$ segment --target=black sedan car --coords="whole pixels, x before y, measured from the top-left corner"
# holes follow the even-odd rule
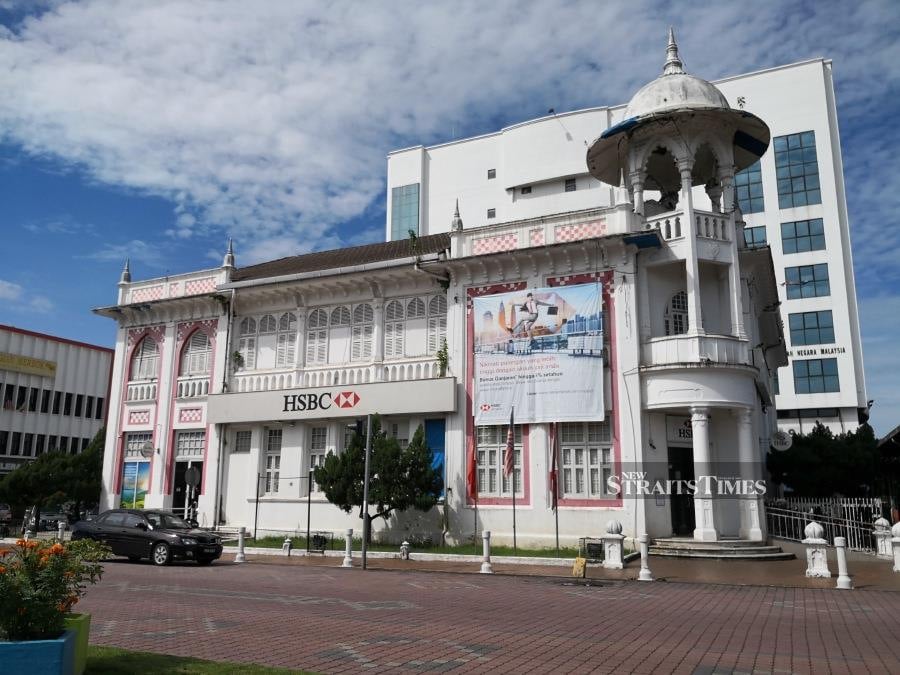
[[[89,521],[79,521],[72,527],[72,539],[93,539],[107,544],[115,555],[126,556],[134,562],[146,557],[156,565],[165,565],[174,560],[193,560],[202,565],[208,565],[221,556],[222,546],[220,538],[206,530],[198,529],[182,518],[164,511],[119,509],[108,511]]]

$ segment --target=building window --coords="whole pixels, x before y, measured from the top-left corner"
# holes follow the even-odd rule
[[[791,346],[826,344],[835,342],[832,312],[829,310],[789,314],[789,323],[791,342]]]
[[[811,131],[774,138],[775,158],[779,200],[779,207],[783,209],[821,203],[821,198],[815,141],[815,134]]]
[[[837,358],[825,359],[794,360],[793,365],[793,370],[796,394],[827,393],[840,391],[837,364]]]
[[[27,407],[28,388],[24,386],[19,386],[17,390],[16,405],[16,410],[19,412],[25,412]],[[71,394],[67,394],[68,400],[71,401]],[[71,405],[67,406],[70,410]],[[68,409],[66,414],[69,414]]]
[[[208,375],[211,363],[211,345],[208,336],[203,332],[198,330],[193,333],[184,348],[181,363],[181,370],[180,375],[185,376],[199,376]]]
[[[22,436],[21,432],[13,432],[11,438],[11,445],[9,449],[9,455],[16,456],[20,455],[21,436]]]
[[[477,440],[478,460],[477,465],[479,494],[506,497],[512,497],[511,484],[511,478],[515,477],[516,495],[522,495],[522,478],[521,474],[522,460],[522,426],[516,425],[514,429],[514,467],[513,476],[504,476],[504,453],[506,446],[508,425],[477,426]]]
[[[295,365],[296,361],[297,319],[295,314],[288,312],[282,314],[278,321],[278,326],[276,348],[276,367],[290,367]]]
[[[565,180],[565,192],[572,192],[576,191],[576,178],[570,178]]]
[[[90,440],[89,438],[82,438],[80,452],[84,452],[89,444]]]
[[[780,384],[779,380],[778,369],[773,372],[773,387],[775,395],[780,395]]]
[[[124,454],[125,459],[139,459],[143,458],[142,452],[145,446],[152,447],[152,434],[149,432],[133,432],[126,434],[126,438]]]
[[[95,412],[95,419],[99,420],[103,419],[104,399],[103,397],[98,397]]]
[[[757,226],[755,227],[744,227],[744,235],[745,243],[747,248],[754,248],[767,245],[766,226]]]
[[[69,417],[72,413],[73,393],[65,393],[63,414]]]
[[[688,304],[686,291],[680,291],[671,298],[670,302],[665,311],[665,335],[676,335],[685,334],[688,329]]]
[[[78,417],[82,416],[84,401],[84,395],[80,394],[77,394],[75,399],[74,416]]]
[[[8,450],[9,436],[9,432],[5,430],[0,430],[0,454],[7,454]]]
[[[809,220],[782,223],[781,228],[783,253],[788,254],[819,250],[825,250],[826,246],[823,225],[823,220],[821,218]]]
[[[532,186],[523,186],[520,191],[522,195],[531,194],[532,192]]]
[[[205,442],[205,431],[178,431],[176,438],[176,459],[189,460],[201,460],[203,457]]]
[[[58,391],[54,391],[52,413],[55,414],[60,414],[61,407],[62,393]]]
[[[495,179],[496,177],[496,169],[488,169],[487,174],[487,178],[490,179]]]
[[[268,429],[266,435],[265,458],[265,492],[268,494],[273,494],[278,492],[279,488],[280,464],[282,441],[282,429]]]
[[[251,370],[255,369],[256,361],[256,331],[257,327],[256,320],[250,317],[244,317],[239,324],[239,336],[238,351],[241,357],[243,363],[242,367]]]
[[[417,235],[419,231],[419,183],[392,188],[391,199],[391,240],[400,240],[408,238],[410,230]]]
[[[155,379],[157,376],[159,361],[158,347],[155,341],[148,336],[143,339],[133,353],[131,358],[130,381],[149,379]]]
[[[404,354],[405,313],[404,306],[400,301],[392,300],[385,306],[385,323],[384,352],[385,358],[391,358],[402,357]]]
[[[312,427],[310,431],[310,467],[311,471],[318,467],[323,465],[327,454],[327,427],[323,426],[321,427]],[[315,482],[310,472],[310,479],[313,492],[319,492],[320,488]]]
[[[249,452],[251,448],[252,432],[251,430],[240,430],[235,433],[234,446],[232,452]]]
[[[310,312],[308,319],[308,328],[306,336],[306,365],[315,365],[324,364],[327,359],[328,333],[328,313],[323,309],[317,309]]]
[[[43,390],[41,396],[41,402],[40,413],[49,413],[50,409],[50,404],[52,391],[48,390]],[[89,403],[91,398],[89,397]]]
[[[788,299],[796,299],[826,296],[830,295],[830,289],[827,262],[822,264],[810,265],[785,268],[785,275]]]
[[[351,361],[366,361],[371,359],[373,351],[374,321],[374,312],[371,304],[364,303],[356,305],[353,309],[352,318],[351,349]]]
[[[612,474],[612,455],[609,423],[579,423],[562,423],[560,440],[563,495],[567,498],[599,498],[607,495],[607,480]]]
[[[38,406],[39,389],[35,388],[31,388],[29,393],[28,406],[28,412],[37,412]]]
[[[85,418],[89,419],[93,416],[94,396],[87,396],[86,399],[85,414]]]
[[[434,354],[440,350],[446,339],[447,321],[447,304],[446,297],[442,295],[432,297],[428,305],[427,348],[428,354]]]
[[[736,197],[740,208],[743,213],[755,213],[764,211],[764,201],[760,162],[759,161],[735,174],[734,181]]]
[[[31,457],[33,452],[34,438],[34,433],[25,433],[24,436],[22,455],[27,457]]]
[[[496,209],[494,208],[489,208],[491,209],[487,209],[487,218],[490,219],[494,219],[496,216]]]
[[[39,434],[36,436],[35,449],[35,456],[39,456],[43,454],[45,450],[46,438],[46,434]]]

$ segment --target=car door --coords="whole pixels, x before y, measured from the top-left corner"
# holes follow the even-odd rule
[[[122,522],[125,514],[118,511],[113,511],[102,515],[96,522],[92,537],[98,541],[104,543],[112,549],[113,553],[117,555],[123,555],[118,551],[122,548],[119,542],[119,536]]]
[[[148,526],[147,521],[142,515],[135,513],[125,513],[119,535],[122,555],[133,556],[144,556],[148,554],[149,548]]]

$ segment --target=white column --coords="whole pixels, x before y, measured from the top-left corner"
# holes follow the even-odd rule
[[[712,475],[709,439],[709,412],[707,407],[691,407],[691,416],[693,440],[693,455],[695,478],[697,482],[697,490],[694,497],[695,515],[695,522],[694,539],[698,541],[718,541],[718,536],[715,523],[714,506],[712,496],[712,487],[707,480],[701,479]]]
[[[686,231],[686,257],[685,261],[686,281],[686,290],[688,302],[688,334],[697,335],[704,333],[702,319],[699,272],[697,232],[692,203],[692,160],[679,160],[678,165],[681,178],[681,192],[680,201],[684,215]]]
[[[735,411],[736,418],[740,473],[740,479],[747,481],[754,481],[761,476],[757,466],[759,462],[758,448],[755,439],[752,414],[751,409],[739,409]],[[739,534],[741,538],[753,541],[760,541],[764,539],[760,522],[760,517],[762,510],[761,499],[755,496],[747,495],[740,499],[740,527]]]
[[[375,379],[380,380],[383,376],[382,367],[384,359],[384,302],[383,298],[375,298],[373,301],[373,362],[375,365]]]
[[[634,213],[642,217],[644,213],[643,184],[643,175],[639,172],[630,174],[633,199],[632,203]]]
[[[297,337],[297,352],[295,356],[295,366],[298,377],[298,384],[302,384],[299,378],[306,364],[306,344],[307,334],[306,330],[308,314],[308,310],[304,307],[298,306],[296,311],[298,320],[297,325],[298,336]]]
[[[732,261],[729,267],[729,282],[732,335],[742,339],[747,339],[747,334],[744,326],[743,309],[738,240],[739,236],[739,228],[734,207],[733,167],[729,170],[723,170],[719,172],[719,180],[722,186],[724,209],[724,215],[726,219],[726,235],[730,240],[730,245],[732,256]]]

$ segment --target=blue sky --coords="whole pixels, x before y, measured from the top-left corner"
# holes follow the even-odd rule
[[[626,102],[638,87],[659,73],[667,25],[675,25],[686,69],[708,80],[820,56],[833,58],[869,394],[876,431],[883,433],[900,423],[900,349],[900,228],[895,225],[900,207],[900,137],[894,128],[900,107],[900,4],[892,0],[857,2],[656,2],[546,2],[322,3],[160,0],[152,3],[121,1],[0,0],[0,227],[4,262],[0,268],[0,322],[106,345],[114,340],[114,325],[89,313],[91,307],[112,304],[123,259],[130,256],[135,279],[219,265],[227,236],[235,236],[238,265],[295,253],[380,240],[384,228],[385,154],[392,149],[474,135],[556,111]]]

